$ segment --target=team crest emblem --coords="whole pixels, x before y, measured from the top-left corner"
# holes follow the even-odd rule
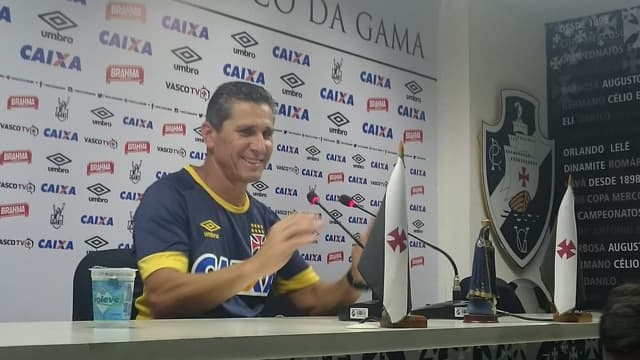
[[[483,195],[491,218],[498,236],[498,242],[514,263],[523,268],[532,260],[540,247],[548,228],[554,190],[554,142],[542,136],[538,124],[538,101],[532,96],[523,92],[514,90],[502,90],[501,95],[501,117],[496,125],[483,124],[483,162],[482,166],[483,176]]]
[[[264,231],[264,227],[260,224],[252,224],[251,225],[250,244],[252,255],[255,255],[257,252],[263,245],[265,238]]]

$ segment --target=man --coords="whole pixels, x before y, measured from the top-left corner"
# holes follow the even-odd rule
[[[600,320],[600,340],[604,348],[606,355],[605,359],[614,360],[623,360],[640,359],[640,284],[626,284],[617,287],[611,290]]]
[[[352,266],[346,277],[333,283],[324,282],[300,256],[297,249],[313,243],[324,223],[316,214],[296,213],[280,220],[268,207],[249,195],[246,190],[248,184],[259,180],[273,150],[274,117],[274,100],[264,88],[245,82],[229,82],[218,87],[210,100],[201,133],[207,149],[207,156],[202,166],[188,166],[157,181],[148,188],[135,214],[134,245],[144,289],[143,294],[136,302],[138,319],[192,317],[259,317],[267,296],[285,293],[296,308],[307,314],[328,314],[356,300],[360,295],[363,279],[356,269],[362,250],[354,248]]]

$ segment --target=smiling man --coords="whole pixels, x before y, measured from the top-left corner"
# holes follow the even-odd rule
[[[188,166],[157,181],[147,189],[135,215],[134,246],[144,287],[143,295],[136,301],[139,319],[193,317],[260,317],[266,298],[284,293],[300,311],[309,314],[329,314],[357,299],[362,291],[362,277],[356,270],[362,250],[354,248],[352,265],[347,276],[335,282],[323,282],[296,250],[313,242],[324,223],[316,214],[296,213],[281,220],[265,205],[247,193],[247,185],[260,179],[273,151],[274,115],[274,100],[264,88],[245,82],[229,82],[218,86],[209,103],[205,121],[202,126],[202,134],[207,150],[207,156],[202,166]]]

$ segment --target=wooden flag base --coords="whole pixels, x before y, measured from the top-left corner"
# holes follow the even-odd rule
[[[472,314],[465,314],[463,322],[466,323],[497,323],[498,319],[496,315],[473,314]]]
[[[389,316],[386,311],[383,310],[382,315],[380,321],[380,326],[386,328],[427,328],[427,320],[425,316],[419,315],[407,315],[402,319],[396,323],[392,323]]]
[[[564,314],[560,314],[556,312],[553,316],[553,321],[556,322],[579,323],[588,323],[593,321],[592,313],[588,312],[572,312]]]

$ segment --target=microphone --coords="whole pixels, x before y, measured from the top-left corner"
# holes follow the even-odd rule
[[[454,272],[454,277],[452,289],[452,302],[446,302],[442,304],[436,304],[412,311],[412,313],[422,315],[433,318],[462,318],[466,312],[466,306],[464,296],[461,290],[459,275],[458,269],[452,257],[441,248],[422,239],[407,231],[409,236],[442,254],[449,260]],[[350,196],[344,194],[339,197],[339,202],[347,207],[356,208],[373,217],[377,215],[360,205]]]
[[[307,194],[307,199],[312,205],[316,205],[320,207],[324,213],[326,213],[343,231],[349,235],[349,236],[359,247],[364,248],[364,245],[348,230],[346,228],[340,221],[333,217],[331,213],[320,203],[320,198],[315,192],[315,188],[311,188]]]

